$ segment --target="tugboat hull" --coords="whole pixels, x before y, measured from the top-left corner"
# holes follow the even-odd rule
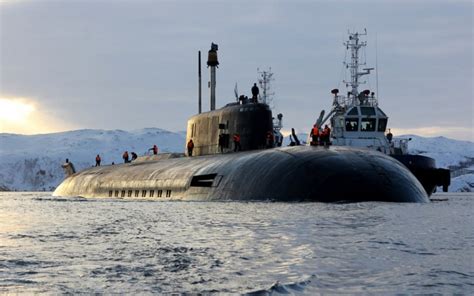
[[[416,178],[400,163],[394,159],[379,152],[345,147],[323,147],[297,146],[244,152],[194,157],[183,157],[160,160],[137,161],[132,163],[91,168],[68,177],[54,192],[53,196],[78,196],[96,198],[139,198],[173,200],[262,200],[285,201],[356,202],[365,201],[414,202],[429,202],[426,192]]]

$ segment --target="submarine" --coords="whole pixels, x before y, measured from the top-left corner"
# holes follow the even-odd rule
[[[199,95],[199,113],[188,119],[186,141],[184,147],[185,153],[163,153],[141,157],[130,163],[94,167],[78,172],[72,171],[70,162],[63,165],[68,176],[54,191],[53,196],[79,196],[87,198],[107,198],[206,201],[267,201],[350,202],[374,201],[397,202],[429,202],[428,195],[421,184],[408,168],[394,158],[378,151],[368,149],[334,145],[324,146],[298,145],[282,147],[280,133],[282,116],[278,114],[279,124],[275,124],[269,105],[255,96],[251,99],[242,96],[221,108],[215,109],[216,68],[219,64],[217,57],[218,45],[212,44],[208,54],[207,64],[210,69],[210,111],[201,112],[201,96]],[[186,149],[190,139],[194,144],[194,149]],[[233,140],[236,135],[240,138],[239,145]]]

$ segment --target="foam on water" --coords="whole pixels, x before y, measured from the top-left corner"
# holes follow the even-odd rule
[[[462,293],[469,294],[474,292],[474,241],[473,194],[440,194],[433,197],[440,201],[427,204],[362,203],[343,204],[246,202],[173,202],[129,201],[109,199],[56,198],[44,193],[0,193],[0,293],[185,293],[246,293],[254,295],[350,293],[374,294],[419,293]]]

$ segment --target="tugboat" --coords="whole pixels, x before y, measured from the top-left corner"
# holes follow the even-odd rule
[[[210,111],[201,113],[201,96],[199,91],[199,113],[189,119],[184,154],[163,154],[141,157],[130,163],[90,168],[77,173],[69,172],[69,176],[55,189],[54,196],[77,196],[97,198],[130,198],[168,200],[246,200],[349,202],[372,201],[407,202],[429,202],[428,196],[419,182],[407,168],[394,158],[380,152],[344,146],[321,147],[305,146],[278,147],[281,142],[274,140],[281,126],[282,115],[277,116],[279,123],[274,124],[271,110],[266,102],[260,100],[256,91],[251,99],[243,96],[219,109],[215,109],[216,68],[219,64],[217,57],[218,45],[212,44],[208,54],[207,64],[210,69]],[[199,57],[199,75],[201,69]]]
[[[350,73],[351,81],[345,81],[348,91],[346,96],[340,95],[338,89],[332,89],[333,98],[332,109],[324,119],[324,109],[315,124],[320,128],[329,118],[331,127],[331,143],[338,146],[363,147],[378,151],[395,158],[409,169],[417,178],[423,186],[429,196],[435,191],[437,186],[441,186],[446,193],[450,184],[450,170],[436,167],[435,160],[425,156],[408,154],[408,142],[412,139],[394,139],[390,129],[386,132],[388,120],[388,116],[379,106],[378,99],[375,93],[369,90],[358,91],[358,87],[362,84],[361,77],[369,74],[375,68],[365,68],[361,71],[360,67],[365,65],[365,61],[360,61],[359,56],[360,50],[367,45],[367,41],[361,41],[359,37],[367,35],[366,31],[362,33],[349,33],[349,40],[343,44],[349,52],[350,61],[343,62]]]

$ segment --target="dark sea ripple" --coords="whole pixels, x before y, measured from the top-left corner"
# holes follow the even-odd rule
[[[72,198],[56,198],[44,193],[0,193],[0,293],[17,294],[107,293],[146,294],[179,293],[274,295],[283,294],[433,294],[474,294],[474,194],[442,194],[433,196],[440,201],[428,204],[358,203],[347,204],[235,202],[168,202],[107,200]]]

